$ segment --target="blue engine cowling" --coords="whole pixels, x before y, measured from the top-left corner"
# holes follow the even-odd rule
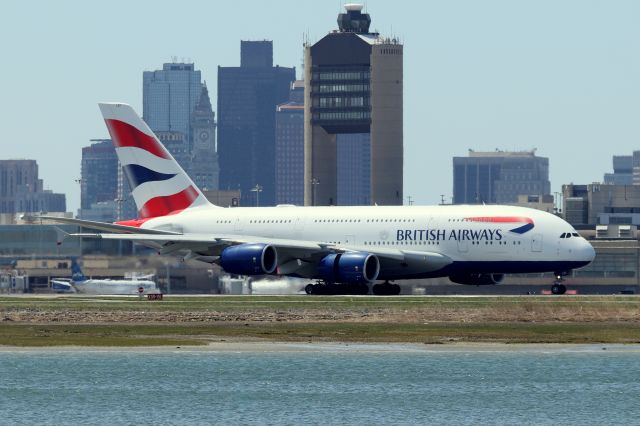
[[[319,277],[326,282],[337,283],[346,283],[350,284],[374,282],[379,274],[380,268],[379,260],[375,255],[364,252],[348,252],[348,253],[329,254],[322,259],[318,267]]]
[[[465,274],[461,275],[455,275],[449,276],[450,280],[455,283],[467,285],[491,285],[500,284],[504,278],[504,274]]]
[[[242,244],[228,247],[223,250],[220,256],[220,265],[226,272],[241,275],[254,275],[271,274],[276,270],[277,264],[277,251],[273,246],[261,243],[251,243],[249,244]]]

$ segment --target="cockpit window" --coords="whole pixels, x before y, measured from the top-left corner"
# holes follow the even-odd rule
[[[565,233],[564,233],[559,237],[563,239],[564,238],[566,238],[567,234]]]
[[[579,234],[577,233],[572,233],[572,236],[577,237],[579,237]]]

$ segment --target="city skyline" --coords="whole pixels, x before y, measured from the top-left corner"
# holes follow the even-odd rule
[[[386,2],[369,0],[365,8],[372,17],[372,27],[385,35],[398,35],[405,45],[404,194],[419,204],[438,204],[441,194],[452,195],[451,157],[463,155],[469,150],[516,150],[537,148],[539,154],[549,158],[552,192],[558,191],[563,183],[591,183],[611,169],[610,157],[635,151],[640,141],[640,87],[639,28],[634,24],[640,5],[630,0],[603,3],[574,1],[521,4],[506,1],[431,3],[400,7]],[[76,211],[81,193],[75,180],[80,176],[80,153],[87,140],[109,137],[96,105],[100,100],[129,102],[142,114],[142,73],[176,57],[196,63],[211,91],[217,81],[216,66],[239,63],[238,41],[270,39],[274,41],[274,64],[295,68],[300,78],[303,39],[313,43],[337,26],[335,20],[342,2],[283,1],[272,5],[248,1],[241,26],[228,17],[238,10],[231,4],[187,2],[179,7],[149,7],[149,2],[126,3],[115,0],[107,9],[73,0],[55,4],[38,4],[38,13],[23,3],[10,3],[5,9],[0,35],[8,41],[0,88],[2,94],[3,159],[29,158],[37,160],[47,189],[67,194],[67,210]],[[179,31],[162,31],[178,22],[190,22]],[[211,93],[212,104],[216,103],[218,93]],[[279,16],[277,22],[262,16]]]

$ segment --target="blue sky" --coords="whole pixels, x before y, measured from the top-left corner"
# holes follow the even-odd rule
[[[405,197],[410,194],[417,204],[438,204],[441,194],[452,195],[452,157],[466,155],[468,150],[516,150],[537,148],[538,155],[549,157],[552,191],[558,191],[563,183],[591,183],[611,169],[611,156],[640,148],[640,1],[539,0],[535,1],[463,0],[408,2],[370,0],[364,3],[372,18],[372,27],[385,35],[399,36],[404,42]],[[343,1],[297,0],[225,2],[215,1],[129,1],[89,2],[85,1],[27,2],[11,0],[3,3],[0,25],[2,48],[0,83],[0,129],[2,138],[0,158],[36,158],[47,189],[67,193],[68,210],[78,208],[81,149],[90,139],[108,137],[96,104],[100,101],[130,102],[141,114],[142,94],[142,71],[158,69],[173,57],[193,61],[209,85],[215,110],[217,66],[238,66],[240,40],[273,39],[275,63],[301,70],[303,37],[315,42],[334,27]]]

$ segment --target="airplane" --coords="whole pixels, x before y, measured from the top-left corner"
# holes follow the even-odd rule
[[[72,275],[71,279],[61,278],[55,278],[51,279],[51,285],[53,290],[58,292],[109,295],[144,294],[160,292],[155,283],[147,277],[128,279],[88,279],[84,274],[75,257],[71,262]],[[138,290],[142,288],[142,293]]]
[[[565,293],[564,277],[572,270],[589,264],[595,257],[595,250],[570,224],[555,215],[528,208],[500,205],[376,206],[340,207],[336,206],[306,207],[291,206],[222,208],[211,204],[131,106],[121,103],[100,103],[100,109],[116,149],[117,155],[129,182],[138,211],[138,218],[111,224],[70,218],[51,218],[61,222],[79,225],[100,232],[72,234],[78,237],[133,241],[156,249],[159,254],[180,256],[220,265],[227,273],[241,275],[277,275],[307,278],[312,281],[304,288],[307,294],[399,294],[401,288],[391,281],[400,280],[446,277],[456,283],[468,285],[500,284],[506,274],[554,272],[553,294]]]

